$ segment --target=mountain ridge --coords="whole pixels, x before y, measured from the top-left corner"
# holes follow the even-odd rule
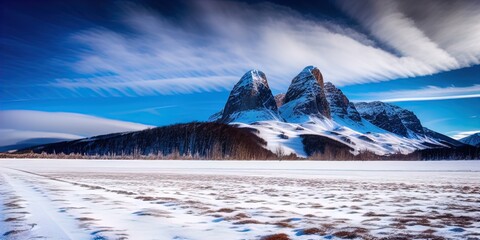
[[[126,155],[144,156],[158,155],[162,160],[166,156],[174,157],[178,155],[192,158],[235,159],[285,159],[309,158],[320,159],[344,159],[355,160],[403,158],[407,159],[478,158],[480,154],[478,148],[471,147],[449,137],[424,127],[413,112],[388,103],[379,102],[363,103],[352,103],[344,93],[330,82],[323,83],[323,77],[319,69],[308,65],[291,82],[287,93],[274,96],[269,87],[266,75],[258,70],[251,70],[244,74],[233,88],[223,109],[210,117],[208,123],[196,123],[180,124],[134,132],[111,134],[67,142],[43,145],[18,151],[21,153],[55,153],[97,155]]]
[[[227,123],[239,121],[242,122],[253,122],[259,120],[276,120],[281,119],[279,115],[276,103],[273,95],[269,87],[265,74],[258,70],[250,70],[241,77],[241,78],[233,88],[221,113],[217,113],[217,116],[212,116],[211,119],[222,123]]]
[[[480,132],[476,133],[475,133],[461,139],[459,139],[459,141],[465,144],[472,145],[470,146],[480,147]]]
[[[283,103],[279,109],[280,115],[288,122],[301,122],[311,117],[323,119],[324,118],[331,119],[329,106],[325,94],[323,77],[319,69],[313,66],[307,66],[295,77],[293,78],[285,96]]]
[[[288,153],[293,153],[303,157],[309,156],[298,139],[307,134],[324,137],[344,144],[353,149],[353,153],[357,154],[364,151],[370,151],[376,154],[383,155],[400,153],[405,154],[424,149],[458,147],[463,145],[459,142],[444,135],[423,127],[417,116],[412,112],[394,105],[377,101],[367,103],[363,102],[357,103],[350,102],[348,98],[343,92],[330,82],[325,82],[319,69],[313,66],[307,66],[293,79],[286,93],[277,95],[273,97],[279,113],[282,119],[260,118],[253,122],[239,121],[235,123],[240,127],[255,128],[259,136],[266,140],[268,149],[272,151],[279,148]]]

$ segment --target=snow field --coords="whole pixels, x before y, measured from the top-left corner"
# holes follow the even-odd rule
[[[273,234],[286,234],[292,239],[302,239],[383,238],[395,236],[410,239],[414,237],[460,239],[480,237],[480,161],[400,162],[359,162],[249,161],[217,162],[213,161],[144,161],[74,160],[0,160],[0,211],[3,218],[0,224],[1,236],[6,239],[44,238],[49,239],[258,239]]]

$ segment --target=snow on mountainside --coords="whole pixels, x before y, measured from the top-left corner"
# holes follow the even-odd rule
[[[301,71],[292,81],[285,95],[284,104],[279,109],[280,114],[287,122],[304,122],[311,118],[328,119],[330,118],[330,109],[323,90],[324,86],[323,78],[318,68],[312,66],[308,66]]]
[[[376,126],[362,118],[360,114],[357,110],[354,104],[345,96],[341,90],[337,88],[331,83],[327,82],[325,85],[325,93],[329,106],[332,119],[339,124],[343,126],[348,127],[356,131],[364,133],[373,132],[380,133],[384,133],[388,131],[386,131]]]
[[[424,134],[423,127],[418,119],[413,112],[407,110],[391,104],[385,103],[378,101],[372,102],[364,102],[356,103],[355,105],[362,117],[369,121],[373,124],[381,128],[405,137],[414,138],[418,136],[418,135],[423,136]]]
[[[361,117],[355,107],[343,93],[340,89],[336,88],[332,83],[328,82],[325,85],[325,93],[327,100],[329,103],[330,112],[332,117],[334,116],[345,119],[346,118],[358,123],[361,124]]]
[[[299,73],[292,81],[286,94],[278,94],[273,98],[263,73],[261,77],[248,78],[251,72],[247,73],[233,89],[225,108],[232,109],[228,114],[224,111],[213,115],[210,119],[234,124],[238,127],[243,128],[255,129],[255,133],[267,142],[266,148],[275,153],[281,152],[286,155],[293,153],[301,157],[309,156],[306,150],[306,139],[316,135],[321,141],[332,141],[337,142],[355,154],[365,151],[369,151],[379,155],[385,155],[397,153],[407,154],[417,150],[442,147],[457,146],[454,140],[430,130],[425,130],[418,119],[412,112],[393,105],[379,102],[353,104],[342,92],[331,83],[324,83],[323,78],[318,68],[309,65]],[[265,86],[264,91],[252,91],[251,84]],[[269,104],[259,104],[258,99],[265,99]],[[278,105],[281,118],[277,117],[275,109]]]
[[[258,70],[251,70],[246,73],[234,87],[231,92],[224,108],[222,112],[213,115],[210,119],[216,121],[224,123],[237,122],[244,122],[249,123],[264,120],[279,120],[278,111],[276,103],[267,81],[266,76],[264,73]]]
[[[387,103],[377,102],[352,104],[342,91],[330,83],[324,83],[320,72],[316,67],[308,66],[293,79],[286,94],[273,96],[264,73],[257,70],[248,71],[233,88],[223,110],[212,115],[208,121],[217,123],[194,123],[180,124],[132,132],[110,134],[72,141],[38,146],[17,151],[21,153],[58,153],[103,156],[156,156],[162,158],[171,156],[216,159],[274,159],[293,154],[302,157],[311,157],[315,159],[377,159],[378,155],[390,155],[396,158],[398,153],[404,154],[415,153],[406,157],[410,159],[471,159],[480,156],[479,149],[461,143],[446,136],[423,127],[413,112]],[[478,134],[468,142],[478,142]]]
[[[466,144],[477,147],[480,147],[480,133],[476,133],[461,139],[459,141]]]
[[[363,151],[369,151],[379,155],[393,154],[398,153],[407,154],[419,149],[426,149],[433,145],[440,146],[444,146],[440,143],[431,138],[411,139],[405,138],[389,132],[383,133],[362,133],[340,125],[332,120],[319,121],[311,121],[303,123],[292,123],[276,121],[262,121],[252,124],[236,123],[237,126],[243,128],[252,128],[257,130],[257,135],[267,142],[266,148],[275,153],[279,150],[287,155],[292,153],[296,154],[300,157],[308,157],[303,144],[303,135],[312,135],[321,136],[344,144],[354,149],[353,153],[357,154]]]
[[[426,136],[430,138],[434,139],[442,143],[456,147],[460,147],[465,145],[465,144],[459,141],[442,134],[439,133],[424,127],[423,130]]]

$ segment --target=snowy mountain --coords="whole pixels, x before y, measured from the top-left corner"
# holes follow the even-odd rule
[[[312,66],[308,66],[301,71],[292,81],[285,95],[284,103],[279,109],[280,114],[287,122],[304,122],[311,118],[325,119],[330,119],[330,109],[325,95],[323,78],[321,73],[318,68]]]
[[[267,142],[266,148],[273,152],[280,152],[284,154],[295,154],[301,157],[307,157],[319,152],[324,153],[326,148],[318,149],[319,143],[327,143],[332,151],[349,152],[353,154],[359,154],[366,151],[379,155],[387,155],[399,153],[408,154],[418,150],[434,148],[443,148],[462,145],[457,141],[423,127],[413,112],[394,105],[381,102],[362,103],[354,104],[344,95],[342,91],[329,82],[324,83],[322,74],[318,68],[309,65],[301,71],[291,82],[287,92],[273,97],[279,112],[280,118],[274,117],[248,118],[245,122],[242,118],[224,117],[232,115],[223,113],[223,119],[229,119],[221,122],[233,123],[240,128],[255,129],[255,133]],[[252,95],[243,94],[241,99],[237,99],[239,86],[245,85],[245,75],[231,93],[226,106],[234,104],[236,109],[246,109],[239,106],[243,103],[257,102],[259,92]],[[255,109],[256,112],[270,113],[266,116],[275,116],[275,110],[269,94],[265,93],[269,103],[265,108],[258,104],[248,105],[247,109]],[[259,78],[262,85],[268,86],[266,77]],[[219,113],[211,119],[221,119]],[[240,115],[237,110],[233,114]],[[253,100],[249,100],[251,95]]]
[[[361,125],[361,117],[354,104],[350,102],[348,98],[345,96],[341,90],[337,88],[331,83],[327,82],[325,85],[325,93],[327,100],[329,104],[330,112],[332,117],[344,119],[348,119]]]
[[[407,110],[391,104],[385,103],[378,101],[372,102],[364,102],[356,103],[355,105],[361,116],[362,117],[377,126],[388,131],[395,133],[401,136],[413,138],[424,135],[423,127],[419,120],[413,112]]]
[[[458,140],[461,142],[472,146],[479,147],[480,147],[480,133],[476,133],[461,139]]]
[[[135,132],[113,134],[67,142],[45,145],[24,150],[23,152],[74,153],[89,155],[112,155],[177,156],[223,159],[261,159],[307,157],[318,159],[384,159],[390,157],[394,159],[407,155],[411,159],[471,159],[480,156],[480,149],[469,146],[422,126],[421,122],[413,112],[391,104],[381,102],[359,103],[353,104],[343,92],[331,83],[324,83],[322,75],[318,68],[309,66],[304,69],[292,80],[287,93],[273,96],[264,73],[258,70],[248,71],[233,88],[223,109],[210,117],[210,123],[192,123],[175,125]]]
[[[242,122],[249,123],[264,120],[280,120],[276,103],[267,81],[266,76],[264,73],[258,70],[251,70],[244,74],[244,75],[234,87],[231,92],[224,108],[221,112],[215,114],[210,117],[210,121],[215,121],[223,123],[238,122]]]

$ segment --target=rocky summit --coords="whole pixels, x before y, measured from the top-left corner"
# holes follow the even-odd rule
[[[324,87],[324,91],[328,102],[331,116],[333,118],[347,119],[357,123],[362,124],[361,117],[354,104],[354,103],[350,102],[348,98],[345,96],[341,90],[337,88],[330,82],[326,82]]]
[[[284,99],[284,103],[279,110],[281,116],[286,120],[292,122],[301,122],[306,120],[310,117],[323,118],[331,118],[330,113],[329,105],[325,95],[323,78],[319,69],[312,66],[308,66],[301,71],[291,82]]]
[[[378,102],[372,102],[352,103],[342,91],[330,82],[324,82],[323,77],[319,69],[310,65],[301,71],[292,81],[286,93],[281,93],[273,96],[264,73],[257,70],[252,70],[246,73],[234,87],[230,94],[224,109],[213,115],[209,120],[228,124],[233,123],[236,127],[250,129],[267,143],[266,148],[273,152],[279,152],[305,157],[312,155],[316,151],[328,151],[323,148],[328,145],[329,151],[347,154],[358,154],[367,151],[377,155],[402,154],[407,154],[428,149],[444,149],[446,153],[459,154],[468,157],[472,151],[463,149],[465,145],[449,137],[423,127],[420,121],[413,112],[388,103]],[[447,157],[452,155],[441,155],[433,150],[420,153],[430,158],[442,156]],[[444,148],[461,149],[456,152]]]
[[[265,120],[279,120],[278,111],[276,103],[267,81],[266,75],[262,72],[258,70],[251,70],[246,73],[243,76],[240,80],[234,87],[230,93],[229,97],[220,117],[219,114],[215,119],[219,122],[225,123],[236,122],[243,122],[248,123]]]

